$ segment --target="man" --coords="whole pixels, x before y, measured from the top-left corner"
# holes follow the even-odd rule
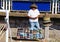
[[[31,26],[30,30],[34,30],[32,29],[39,30],[40,29],[38,21],[38,18],[40,14],[38,9],[36,8],[38,7],[34,4],[33,3],[30,7],[30,9],[28,13],[29,21]]]
[[[38,18],[40,14],[39,10],[37,8],[36,4],[32,4],[30,7],[30,10],[28,12],[29,21],[31,26],[30,29],[30,30],[34,31],[32,30],[37,30],[38,32],[36,34],[37,38],[38,38],[42,37],[38,35],[40,35],[39,30],[40,32],[40,26],[39,25]],[[34,35],[32,33],[30,37],[33,38],[32,36]]]

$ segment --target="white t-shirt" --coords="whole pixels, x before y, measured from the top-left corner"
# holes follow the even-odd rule
[[[40,15],[39,11],[40,10],[36,9],[33,11],[31,8],[28,13],[28,17],[29,16],[33,18],[38,17],[36,16]],[[38,18],[34,19],[29,19],[30,22],[38,22]]]

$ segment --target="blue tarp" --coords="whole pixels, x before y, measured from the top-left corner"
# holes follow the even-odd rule
[[[16,1],[12,1],[12,10],[29,10],[30,8],[29,9],[30,5],[34,2],[26,2]],[[51,2],[35,2],[38,7],[39,11],[50,11],[51,10],[50,7],[51,9],[50,3]]]

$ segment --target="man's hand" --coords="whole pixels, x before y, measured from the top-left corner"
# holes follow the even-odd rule
[[[39,17],[36,17],[32,19],[37,19]]]

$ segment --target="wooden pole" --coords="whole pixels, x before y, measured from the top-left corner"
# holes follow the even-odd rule
[[[49,42],[49,26],[48,26],[46,27],[45,28],[45,42]]]
[[[7,25],[6,36],[6,42],[8,42],[8,38],[9,34],[8,36],[9,32],[9,27],[10,29],[9,24],[9,12],[10,11],[6,10],[6,21]]]

